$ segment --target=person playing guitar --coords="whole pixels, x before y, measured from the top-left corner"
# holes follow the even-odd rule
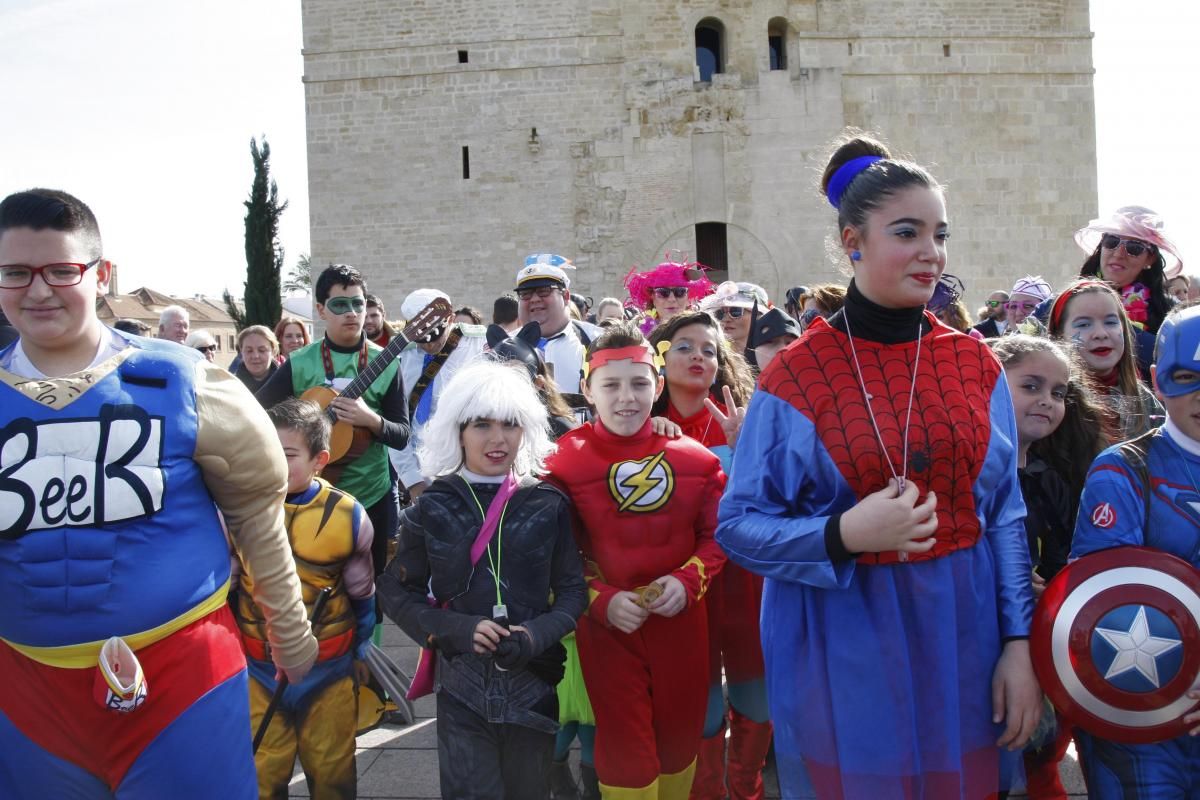
[[[376,532],[372,548],[373,572],[380,574],[385,566],[388,541],[397,534],[399,509],[396,482],[388,463],[387,448],[404,449],[410,433],[406,391],[396,362],[388,363],[358,397],[337,396],[327,404],[334,422],[345,422],[368,433],[366,450],[354,458],[355,449],[342,461],[346,464],[332,482],[339,489],[353,496],[364,506]],[[266,409],[289,397],[304,395],[309,388],[326,386],[340,393],[383,351],[364,337],[366,285],[360,272],[350,265],[330,265],[318,276],[315,286],[316,310],[327,326],[324,338],[292,353],[289,358],[255,396]]]

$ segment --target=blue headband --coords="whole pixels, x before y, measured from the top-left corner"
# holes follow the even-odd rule
[[[873,164],[884,159],[879,156],[860,156],[850,160],[837,169],[827,185],[826,195],[828,200],[835,209],[839,209],[842,196],[845,190],[855,178]]]

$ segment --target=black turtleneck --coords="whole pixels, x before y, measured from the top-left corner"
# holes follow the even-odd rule
[[[381,399],[380,407],[372,409],[383,418],[382,430],[375,438],[390,448],[403,449],[407,443],[410,431],[407,395],[404,389],[401,372],[398,368],[392,381]],[[254,395],[264,408],[270,408],[279,402],[293,396],[293,385],[290,359],[281,365]],[[328,345],[331,351],[342,353],[357,353],[364,344],[361,333],[359,340],[350,346],[339,346],[326,336],[322,341]],[[305,347],[320,347],[322,342],[318,341]]]
[[[918,335],[918,324],[922,336],[932,331],[932,325],[924,314],[924,307],[897,309],[887,308],[868,300],[851,280],[843,308],[829,318],[828,323],[839,332],[847,333],[847,315],[854,337],[889,345],[905,343],[915,341]],[[824,532],[826,550],[833,562],[840,562],[855,558],[860,554],[848,551],[841,536],[840,513],[829,516]]]
[[[847,314],[854,337],[889,345],[916,341],[918,325],[922,336],[932,331],[932,326],[924,315],[924,307],[893,309],[878,305],[864,296],[852,280],[849,287],[843,308],[829,318],[828,323],[841,333],[847,333]]]

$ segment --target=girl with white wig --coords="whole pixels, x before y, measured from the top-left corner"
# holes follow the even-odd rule
[[[417,455],[424,473],[438,477],[456,472],[464,466],[464,452],[460,440],[463,428],[475,420],[488,419],[499,420],[522,430],[511,469],[520,477],[539,475],[543,470],[543,461],[555,449],[550,437],[547,411],[527,376],[515,366],[495,362],[488,359],[464,367],[447,386],[440,400],[437,411],[428,423]]]
[[[418,456],[425,471],[438,477],[413,505],[401,512],[400,549],[377,581],[377,593],[384,612],[435,656],[441,794],[445,797],[546,797],[558,714],[555,687],[562,677],[565,654],[561,641],[588,605],[580,558],[571,532],[571,509],[565,494],[535,478],[552,449],[546,412],[524,369],[488,360],[465,366],[449,381],[427,426]]]

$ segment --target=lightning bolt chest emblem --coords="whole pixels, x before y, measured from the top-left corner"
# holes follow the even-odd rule
[[[675,481],[670,463],[665,458],[665,450],[640,459],[617,462],[609,468],[608,483],[611,494],[621,512],[649,513],[660,509],[672,497]]]

